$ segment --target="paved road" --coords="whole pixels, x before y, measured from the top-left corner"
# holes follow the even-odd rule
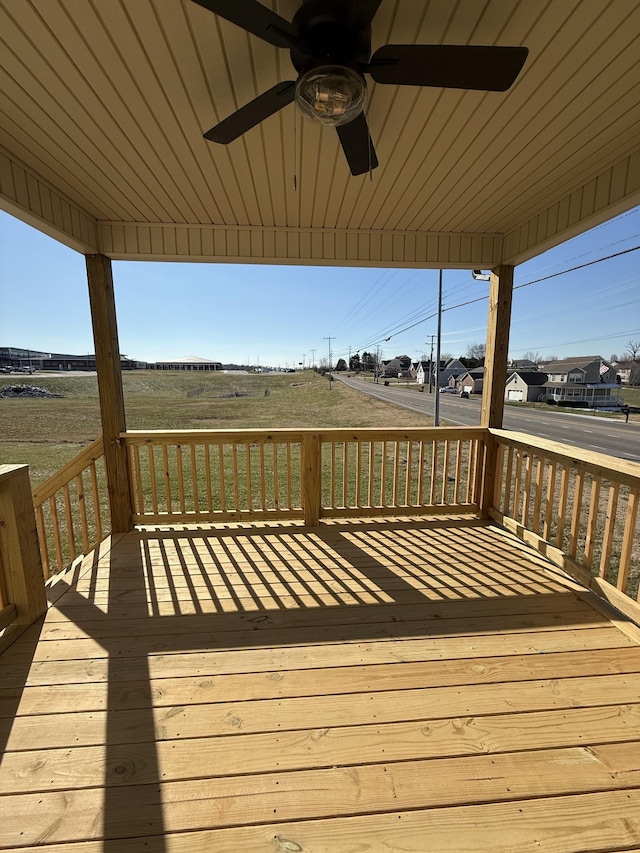
[[[640,424],[595,417],[591,415],[577,415],[555,410],[548,413],[535,409],[506,406],[504,418],[504,428],[537,436],[630,460],[640,463]],[[346,384],[355,389],[400,406],[432,416],[434,407],[434,397],[427,392],[421,393],[412,388],[378,385],[358,379],[339,378]],[[480,419],[480,398],[461,399],[454,395],[440,394],[440,416],[442,422],[459,425],[478,426]]]

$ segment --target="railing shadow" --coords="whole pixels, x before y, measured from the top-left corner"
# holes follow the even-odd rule
[[[165,853],[167,824],[162,797],[163,774],[157,743],[173,736],[163,730],[164,721],[185,711],[165,704],[153,684],[161,665],[180,655],[193,656],[185,665],[192,676],[205,679],[217,670],[206,653],[354,644],[378,641],[397,644],[396,660],[402,660],[402,640],[443,638],[480,633],[528,632],[550,627],[570,628],[579,611],[566,606],[577,597],[560,579],[541,572],[536,563],[513,551],[496,556],[495,541],[482,525],[445,521],[427,525],[418,522],[340,524],[314,528],[284,526],[172,531],[154,530],[131,533],[111,553],[60,590],[56,606],[81,634],[98,644],[96,655],[107,663],[102,777],[103,795],[100,836],[104,852],[117,853],[124,839],[139,839],[148,853]],[[37,625],[17,649],[12,671],[15,685],[25,684],[40,632]],[[590,621],[607,620],[594,612]],[[17,709],[8,698],[7,713]]]

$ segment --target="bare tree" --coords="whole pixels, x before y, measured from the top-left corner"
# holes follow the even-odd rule
[[[522,360],[527,360],[537,364],[543,360],[539,352],[535,351],[529,351],[524,353]],[[515,361],[519,361],[516,358]]]
[[[629,340],[626,345],[625,354],[634,361],[639,360],[640,356],[640,340],[635,340],[637,341]]]
[[[474,343],[468,346],[466,354],[467,358],[474,359],[481,361],[485,358],[486,350],[486,345],[483,343]]]

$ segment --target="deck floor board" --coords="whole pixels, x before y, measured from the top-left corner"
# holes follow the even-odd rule
[[[330,524],[311,530],[301,525],[227,525],[224,529],[142,530],[130,533],[54,582],[49,612],[0,657],[0,810],[0,849],[57,853],[201,853],[248,850],[258,853],[346,853],[352,851],[593,851],[640,848],[640,648],[635,632],[589,604],[573,582],[494,525],[374,521]]]

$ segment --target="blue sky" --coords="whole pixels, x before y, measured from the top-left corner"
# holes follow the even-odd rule
[[[290,366],[327,357],[330,337],[333,359],[380,345],[383,358],[406,353],[415,359],[429,350],[428,336],[436,332],[436,309],[438,274],[435,270],[389,270],[356,268],[113,262],[121,352],[148,361],[194,355],[227,362]],[[561,357],[584,354],[622,354],[629,339],[640,340],[640,250],[515,290],[509,355],[519,357],[530,351]],[[0,211],[0,345],[79,354],[94,352],[83,256]],[[640,207],[546,253],[516,269],[516,286],[640,245]],[[470,271],[444,271],[443,352],[463,356],[470,344],[485,341],[487,300],[456,308],[452,306],[487,295],[488,284],[473,281]]]

